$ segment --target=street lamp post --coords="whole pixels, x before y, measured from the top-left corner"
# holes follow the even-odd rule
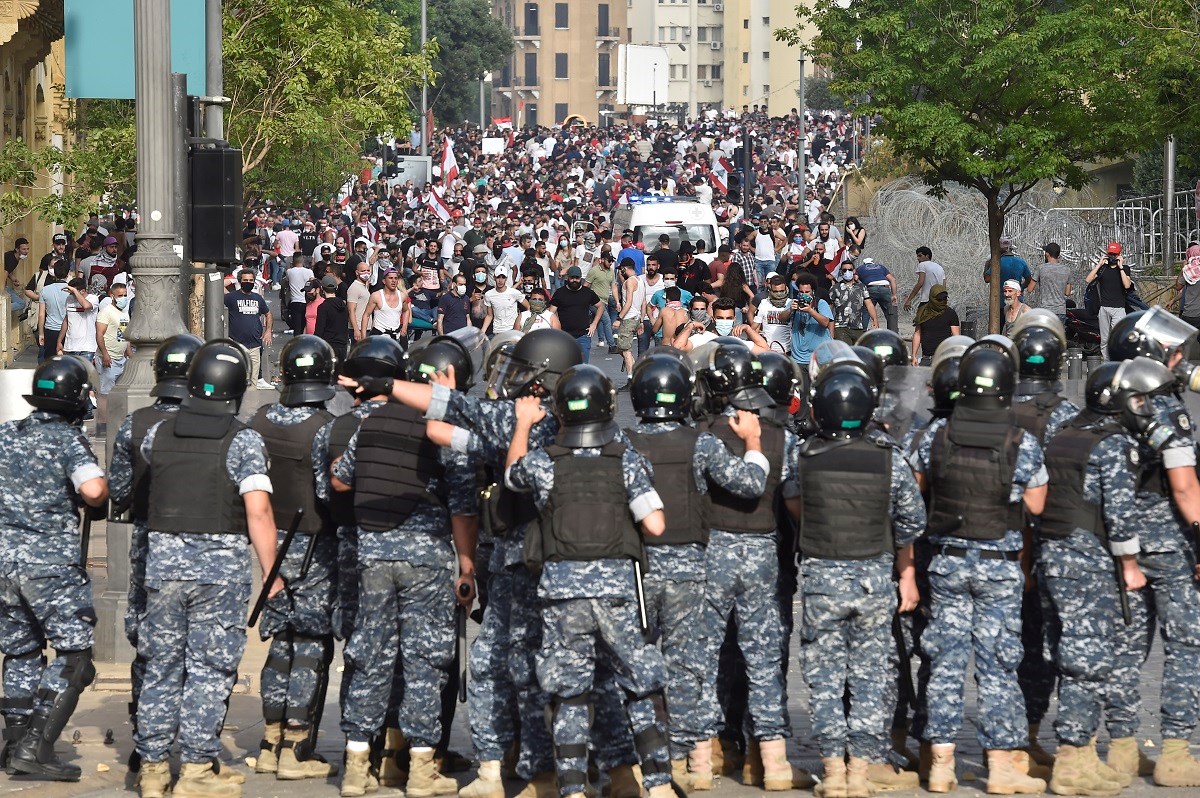
[[[805,74],[806,60],[802,55],[799,59],[800,70],[799,79],[799,149],[800,181],[801,203],[806,199],[806,167],[807,155],[806,132],[805,99]]]
[[[420,137],[420,156],[428,156],[428,131],[428,73],[422,73]],[[421,0],[420,8],[421,40],[421,47],[423,52],[427,44],[428,35],[427,14],[428,4],[427,0]]]

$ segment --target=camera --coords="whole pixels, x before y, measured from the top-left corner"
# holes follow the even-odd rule
[[[1106,259],[1107,265],[1111,267],[1116,267],[1118,264],[1118,256],[1110,254],[1107,254]]]

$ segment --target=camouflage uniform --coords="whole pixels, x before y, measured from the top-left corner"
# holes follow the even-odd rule
[[[413,747],[434,747],[441,737],[441,693],[454,652],[454,589],[456,561],[450,533],[450,515],[477,515],[477,497],[474,466],[466,455],[443,449],[438,454],[444,469],[442,477],[432,476],[427,487],[430,494],[445,498],[446,506],[421,502],[397,528],[381,532],[358,530],[359,599],[373,611],[359,615],[344,654],[353,663],[350,686],[346,689],[341,727],[350,742],[367,742],[384,727],[399,652],[404,688],[396,724]],[[331,473],[344,483],[354,484],[358,435],[357,431]]]
[[[138,645],[138,623],[145,611],[147,597],[145,583],[146,560],[148,545],[148,532],[145,519],[132,518],[130,545],[130,582],[127,597],[128,604],[124,621],[126,637],[135,650],[135,655],[131,667],[131,707],[135,709],[140,696],[145,670],[145,660],[136,652]],[[134,463],[132,413],[123,420],[114,440],[109,466],[109,483],[110,495],[114,505],[120,506],[131,500],[133,491]],[[152,407],[159,412],[176,413],[179,409],[179,402],[157,399]]]
[[[932,616],[921,642],[932,664],[927,690],[927,719],[922,738],[934,744],[954,743],[963,718],[963,688],[969,658],[974,647],[979,703],[977,737],[983,749],[1014,750],[1027,744],[1025,709],[1015,674],[1022,657],[1020,609],[1024,577],[1016,556],[1023,547],[1022,530],[1010,528],[999,541],[971,540],[948,535],[929,535],[934,554],[928,570],[932,597]],[[1016,458],[1009,498],[1010,505],[1021,502],[1025,488],[1039,487],[1049,482],[1042,451],[1032,434],[1023,433]],[[908,462],[918,474],[930,472],[932,440],[947,420],[937,418],[924,433]],[[952,556],[940,550],[947,546],[965,549],[965,556]],[[1003,558],[984,558],[981,553],[1002,552]]]
[[[1093,532],[1077,528],[1069,537],[1062,539],[1044,538],[1041,543],[1038,565],[1039,586],[1049,601],[1044,611],[1049,651],[1060,675],[1058,689],[1059,707],[1054,729],[1059,743],[1078,747],[1088,745],[1098,728],[1106,685],[1112,673],[1113,659],[1112,643],[1120,615],[1112,555],[1132,551],[1137,545],[1136,529],[1131,524],[1135,504],[1137,444],[1130,436],[1118,433],[1101,440],[1090,455],[1083,486],[1084,501],[1102,506],[1110,552]]]
[[[626,696],[628,721],[639,747],[645,789],[670,783],[671,773],[664,719],[657,718],[667,677],[665,662],[657,649],[645,641],[640,630],[632,563],[617,558],[586,561],[552,561],[544,563],[537,590],[542,602],[543,641],[537,660],[537,677],[544,691],[555,698],[553,727],[560,795],[583,793],[586,786],[587,752],[591,722],[588,698],[595,682],[598,643],[611,651],[617,684]],[[533,492],[539,511],[546,507],[554,482],[554,463],[544,449],[529,452],[506,472],[505,481],[514,491]],[[628,447],[622,455],[622,470],[631,513],[636,522],[662,508],[662,502],[653,487],[649,465],[643,456]],[[586,448],[572,450],[575,457],[599,457],[600,449]]]
[[[328,669],[333,657],[333,633],[332,618],[336,581],[337,540],[334,535],[317,533],[315,543],[311,534],[296,533],[279,572],[286,588],[266,603],[259,625],[260,640],[272,640],[261,674],[261,689],[264,719],[268,723],[295,722],[306,726],[319,719]],[[318,409],[308,406],[290,407],[275,402],[266,412],[266,421],[282,426],[298,425],[308,420]],[[313,555],[308,572],[302,580],[300,570],[310,543],[313,547]],[[312,454],[315,470],[318,453],[318,436],[314,436]],[[281,545],[288,531],[284,528],[277,528],[277,539]],[[290,516],[275,518],[277,526],[290,523]]]
[[[55,413],[35,411],[27,419],[0,424],[0,547],[0,649],[5,655],[3,673],[4,695],[2,706],[4,715],[31,715],[35,708],[48,713],[57,694],[67,689],[64,655],[86,651],[90,658],[95,620],[90,579],[80,564],[79,513],[82,503],[77,491],[83,483],[105,476],[80,429]],[[42,653],[47,644],[55,649],[57,657],[47,665]]]
[[[1138,564],[1148,580],[1145,589],[1129,593],[1133,626],[1118,626],[1117,667],[1109,686],[1107,726],[1112,737],[1135,735],[1139,705],[1137,686],[1140,667],[1149,649],[1156,618],[1164,640],[1164,660],[1161,693],[1161,731],[1164,739],[1189,739],[1200,717],[1200,699],[1195,688],[1196,673],[1200,673],[1200,603],[1192,568],[1196,556],[1187,531],[1175,510],[1169,487],[1151,484],[1143,479],[1138,491],[1132,525],[1137,534],[1136,545],[1121,553],[1137,553]],[[1140,457],[1144,463],[1160,458],[1165,482],[1165,469],[1195,467],[1194,424],[1180,401],[1172,396],[1157,396],[1150,398],[1162,436],[1152,436],[1153,444],[1143,441]]]
[[[706,711],[704,736],[717,736],[723,721],[718,695],[718,660],[727,625],[732,617],[736,619],[737,643],[745,660],[748,685],[747,710],[752,738],[760,741],[791,737],[784,684],[783,635],[778,592],[779,574],[778,533],[752,534],[712,529],[706,553],[706,616],[705,633],[708,637],[704,700]],[[785,497],[800,442],[793,433],[785,430],[785,454],[780,481]],[[736,409],[726,408],[724,415],[736,415]]]
[[[245,622],[251,583],[249,550],[245,536],[222,534],[172,534],[149,529],[146,568],[147,607],[139,627],[139,655],[146,659],[146,672],[135,735],[136,750],[144,762],[165,762],[177,737],[183,762],[197,764],[214,761],[222,751],[219,736],[246,639]],[[223,467],[243,495],[255,491],[271,491],[265,442],[260,434],[244,428],[233,437]],[[141,446],[141,456],[150,464],[155,435],[161,424],[151,428]]]
[[[672,759],[683,759],[696,742],[707,738],[702,698],[709,643],[705,636],[705,547],[699,544],[670,545],[651,545],[646,548],[649,567],[643,579],[649,626],[661,630],[661,646],[668,673],[666,697],[670,715],[670,746]],[[762,463],[765,457],[751,453],[743,458],[735,457],[713,434],[701,433],[697,439],[691,474],[698,493],[707,494],[709,479],[731,491],[754,497],[762,494],[766,475]],[[636,432],[651,435],[671,432],[681,426],[675,422],[643,422],[635,427]]]
[[[885,747],[892,705],[885,700],[890,682],[879,675],[879,663],[889,659],[889,650],[893,651],[892,619],[898,605],[894,580],[894,554],[890,552],[868,560],[841,560],[804,557],[800,567],[803,610],[801,629],[801,665],[809,690],[813,735],[823,757],[851,756],[874,760]],[[926,512],[912,472],[898,448],[892,448],[889,508],[896,550],[910,546],[925,527]],[[851,697],[848,710],[842,699],[847,686]],[[794,482],[788,492],[796,491]]]

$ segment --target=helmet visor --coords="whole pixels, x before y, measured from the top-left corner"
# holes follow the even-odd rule
[[[862,362],[849,345],[842,341],[832,340],[823,343],[816,347],[811,356],[809,368],[811,381],[815,382],[820,373],[834,363],[847,362],[852,362],[861,366]]]
[[[1159,306],[1155,306],[1140,316],[1134,328],[1163,347],[1164,355],[1168,356],[1178,349],[1196,338],[1199,330]]]
[[[497,356],[495,366],[489,377],[485,391],[487,397],[493,399],[513,399],[521,395],[530,384],[544,371],[544,367],[535,367],[521,360],[514,358],[509,352],[500,352]]]

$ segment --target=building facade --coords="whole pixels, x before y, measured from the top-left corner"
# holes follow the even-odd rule
[[[627,9],[630,0],[572,0],[568,2],[512,0],[493,0],[493,13],[513,31],[516,48],[507,65],[498,73],[493,73],[494,94],[493,117],[510,117],[516,126],[563,124],[577,118],[591,124],[606,124],[605,117],[615,112],[618,44],[629,41]]]

